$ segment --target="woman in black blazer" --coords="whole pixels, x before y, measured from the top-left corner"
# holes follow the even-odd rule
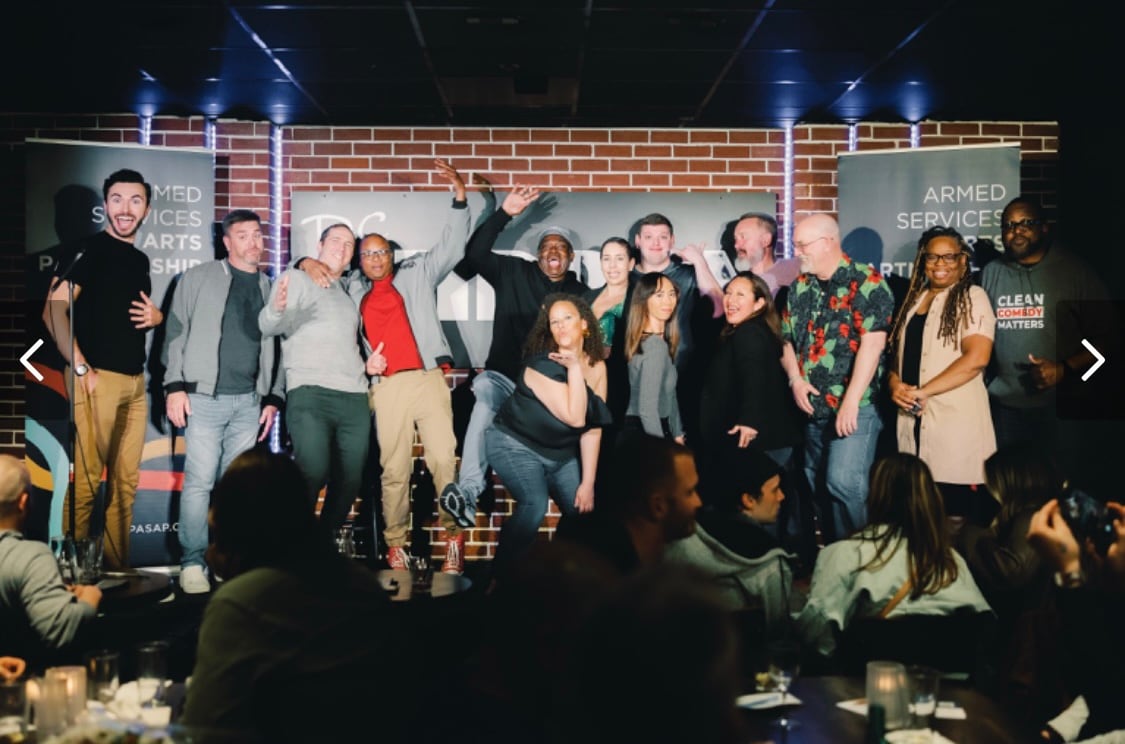
[[[705,381],[700,405],[700,432],[703,440],[694,447],[702,464],[702,485],[718,478],[731,462],[736,449],[752,447],[761,450],[785,468],[801,438],[799,415],[790,393],[781,361],[780,319],[768,286],[762,278],[747,270],[735,275],[725,287],[723,302],[726,324],[720,335]]]

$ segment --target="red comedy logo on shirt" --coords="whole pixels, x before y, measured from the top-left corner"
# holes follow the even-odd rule
[[[1041,293],[1030,293],[1028,294],[1008,294],[1000,295],[996,298],[995,309],[997,320],[997,328],[1008,330],[1039,329],[1044,328],[1045,314],[1045,295]]]

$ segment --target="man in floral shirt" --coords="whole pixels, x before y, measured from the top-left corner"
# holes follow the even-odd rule
[[[875,401],[882,375],[881,360],[894,306],[893,294],[877,270],[867,264],[854,262],[842,250],[838,223],[830,215],[814,214],[797,223],[794,232],[794,247],[803,271],[790,287],[782,317],[783,363],[796,404],[810,417],[806,426],[804,469],[813,492],[827,491],[834,539],[842,539],[866,525],[867,480],[881,426]]]

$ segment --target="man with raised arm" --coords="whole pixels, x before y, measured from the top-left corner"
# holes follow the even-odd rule
[[[491,343],[484,370],[473,379],[472,388],[476,400],[462,445],[461,467],[458,480],[443,489],[440,496],[441,505],[465,528],[475,526],[476,501],[485,488],[485,475],[488,465],[485,455],[484,434],[500,407],[513,392],[522,361],[522,347],[539,313],[542,302],[548,294],[559,292],[580,295],[589,289],[569,270],[574,258],[574,247],[562,228],[549,228],[543,231],[538,242],[537,260],[532,262],[513,256],[503,256],[491,252],[496,240],[507,224],[539,197],[540,192],[532,187],[517,185],[505,199],[500,208],[479,226],[470,239],[466,252],[467,263],[494,288],[495,310]]]

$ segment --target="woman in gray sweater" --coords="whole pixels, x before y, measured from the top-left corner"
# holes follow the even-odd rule
[[[663,274],[653,272],[640,276],[634,289],[629,307],[625,346],[629,374],[630,396],[624,428],[643,431],[651,436],[671,438],[684,444],[684,432],[676,396],[677,374],[674,362],[679,339],[679,331],[676,319],[678,292],[675,284]]]

